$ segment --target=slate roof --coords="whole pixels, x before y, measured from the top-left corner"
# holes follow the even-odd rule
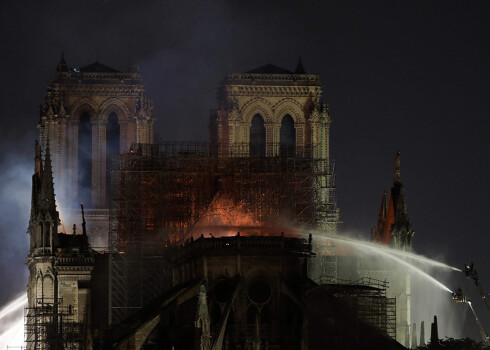
[[[93,72],[102,73],[119,73],[121,72],[113,68],[107,66],[97,61],[84,67],[80,68],[80,72],[88,72],[95,73]]]
[[[256,68],[246,72],[246,73],[259,74],[293,74],[293,72],[283,68],[276,66],[272,64],[266,64],[266,65]]]

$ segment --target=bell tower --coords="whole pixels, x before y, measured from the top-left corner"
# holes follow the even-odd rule
[[[329,133],[331,121],[327,104],[321,102],[322,94],[322,87],[319,75],[306,73],[300,59],[294,72],[274,65],[270,64],[242,73],[229,73],[222,83],[218,94],[219,108],[212,112],[210,121],[211,141],[220,156],[233,156],[237,154],[247,154],[252,157],[259,156],[273,157],[278,156],[323,158],[329,160]]]
[[[110,197],[110,175],[111,165],[117,164],[117,155],[128,151],[133,143],[152,143],[154,117],[152,101],[146,97],[141,75],[135,65],[124,71],[118,70],[98,62],[79,68],[69,67],[62,55],[56,70],[55,79],[48,84],[45,101],[41,106],[39,126],[42,150],[46,149],[48,138],[51,148],[54,178],[58,181],[56,185],[58,194],[57,203],[61,211],[61,221],[67,227],[80,220],[78,209],[81,201],[85,204],[88,229],[93,247],[107,247],[108,213]]]
[[[336,205],[334,167],[330,159],[330,131],[331,119],[327,103],[322,102],[322,84],[318,75],[307,73],[300,59],[295,70],[291,71],[271,64],[265,65],[243,73],[233,73],[227,74],[218,91],[218,108],[210,113],[210,135],[211,145],[217,157],[237,157],[291,159],[310,160],[314,169],[316,200],[319,209],[316,215],[321,224],[315,228],[332,233],[336,232],[340,217],[340,212]]]

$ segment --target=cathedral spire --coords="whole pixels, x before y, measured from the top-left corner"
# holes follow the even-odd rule
[[[379,215],[378,219],[378,223],[383,222],[385,221],[386,217],[386,209],[387,205],[386,198],[386,191],[383,191],[382,201]]]
[[[409,220],[403,185],[400,180],[400,152],[397,150],[395,161],[395,167],[393,183],[389,193],[389,200],[384,192],[380,211],[378,217],[378,221],[377,226],[373,229],[372,236],[375,241],[393,246],[399,249],[406,250],[411,250],[411,240],[414,234],[412,227]]]
[[[31,213],[28,230],[29,233],[32,233],[36,224],[37,217],[39,209],[39,194],[41,186],[42,172],[42,166],[41,147],[38,141],[36,139],[35,144],[34,172],[32,176],[32,183],[31,206]]]
[[[49,139],[48,138],[46,145],[45,157],[44,162],[44,167],[42,172],[41,183],[41,191],[40,195],[41,205],[41,209],[42,209],[48,212],[53,220],[57,221],[56,203],[55,200],[54,185],[51,159],[49,143]]]
[[[41,147],[37,139],[35,142],[35,175],[39,176],[40,177],[41,176],[42,168],[42,164]]]
[[[382,242],[388,245],[389,241],[389,236],[383,235],[385,229],[387,213],[387,195],[386,191],[383,191],[383,193],[381,205],[378,217],[377,227],[376,225],[374,233],[373,238],[375,241]]]
[[[58,243],[57,232],[58,226],[60,222],[58,213],[56,207],[50,150],[48,139],[45,150],[44,165],[41,158],[41,147],[37,141],[35,145],[35,169],[32,178],[31,216],[29,222],[28,232],[30,233],[31,255],[41,254],[42,255],[53,253],[53,247]]]
[[[397,184],[395,183],[400,183],[400,151],[397,151],[395,161],[395,166],[394,183]]]
[[[64,52],[61,53],[61,58],[59,63],[56,69],[57,72],[68,72],[69,70],[69,69],[66,63],[64,56]]]
[[[296,68],[294,72],[296,74],[306,74],[306,72],[302,62],[301,58],[300,56],[296,67]]]

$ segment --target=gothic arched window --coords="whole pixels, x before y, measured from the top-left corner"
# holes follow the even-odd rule
[[[266,130],[264,124],[264,119],[260,114],[256,114],[252,119],[251,123],[250,132],[250,141],[249,143],[250,157],[265,157],[266,143]]]
[[[288,114],[283,117],[281,124],[280,133],[280,157],[294,157],[296,152],[296,133],[294,125],[294,121],[292,117]]]
[[[79,201],[85,203],[87,207],[91,206],[92,164],[92,126],[90,120],[90,116],[88,112],[84,112],[80,117],[78,128],[78,195]]]
[[[117,157],[113,157],[120,154],[120,127],[118,117],[116,113],[112,112],[109,116],[107,121],[106,132],[106,197],[108,202],[110,198],[110,179],[111,163],[111,159],[113,159],[117,162]]]

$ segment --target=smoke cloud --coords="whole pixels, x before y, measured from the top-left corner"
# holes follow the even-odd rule
[[[30,212],[31,184],[31,177],[34,171],[34,162],[27,157],[25,157],[21,155],[9,155],[3,159],[2,166],[3,171],[0,174],[0,211],[2,219],[0,222],[0,234],[2,240],[0,258],[0,274],[4,280],[3,286],[0,292],[0,305],[4,305],[10,298],[26,290],[28,271],[25,265],[25,260],[27,256],[29,248],[29,237],[26,233],[28,226]],[[32,154],[30,158],[34,159],[34,147],[32,147]]]

